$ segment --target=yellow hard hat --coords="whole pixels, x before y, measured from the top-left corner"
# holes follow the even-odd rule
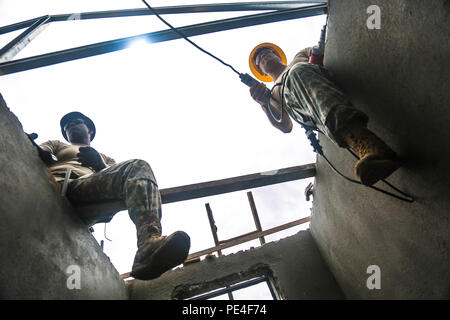
[[[260,80],[264,82],[271,82],[275,80],[272,77],[268,75],[264,75],[260,69],[256,64],[255,58],[255,54],[259,52],[262,48],[268,48],[275,52],[281,59],[281,62],[286,65],[287,61],[286,56],[281,48],[276,45],[272,43],[265,42],[258,45],[251,51],[249,58],[249,63],[250,69],[254,76]]]

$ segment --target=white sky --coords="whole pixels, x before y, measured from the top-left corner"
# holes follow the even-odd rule
[[[63,141],[58,121],[66,112],[79,111],[90,117],[96,124],[97,134],[92,144],[97,150],[112,157],[118,162],[134,158],[147,160],[152,167],[160,188],[166,188],[272,170],[315,162],[315,157],[301,127],[296,124],[291,134],[284,134],[272,127],[259,106],[250,97],[249,90],[230,69],[180,39],[163,43],[130,45],[130,49],[13,74],[0,77],[0,90],[10,109],[20,120],[26,133],[39,133],[38,144],[54,138]],[[303,48],[317,44],[326,16],[318,16],[215,33],[191,38],[195,42],[233,66],[240,72],[249,73],[248,56],[253,47],[262,42],[277,43],[285,52],[289,61]],[[204,203],[210,203],[218,229],[219,240],[223,240],[255,230],[253,220],[245,191],[163,205],[163,235],[178,230],[185,230],[191,237],[191,253],[214,246]],[[15,59],[107,40],[167,29],[155,16],[52,23],[18,55]],[[306,202],[303,191],[312,178],[252,190],[263,229],[268,229],[310,215],[311,203]],[[0,0],[0,26],[6,25],[47,14],[58,14],[144,7],[143,2],[136,0],[67,1],[55,0]],[[105,241],[105,251],[120,274],[130,272],[136,248],[135,228],[125,212],[120,212],[107,227],[107,236],[114,241]],[[163,15],[175,27],[248,14],[257,12],[222,13]],[[152,0],[148,3],[154,7],[188,4],[238,2],[234,1],[160,1]],[[284,238],[310,226],[306,224],[266,237],[266,241]],[[256,240],[224,251],[225,255],[260,244]],[[94,235],[99,242],[103,239],[103,224],[97,224]],[[18,33],[0,35],[0,46],[4,45]]]

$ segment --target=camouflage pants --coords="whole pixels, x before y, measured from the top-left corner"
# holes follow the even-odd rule
[[[161,229],[160,220],[162,215],[161,204],[161,198],[152,169],[148,163],[142,160],[129,160],[114,165],[94,174],[76,179],[68,183],[67,196],[71,202],[82,203],[95,203],[116,200],[120,200],[124,201],[131,219],[137,227],[138,235],[138,240],[146,237],[150,234],[161,235]]]
[[[367,125],[368,118],[363,112],[354,108],[346,96],[330,79],[329,71],[317,65],[306,63],[297,63],[290,69],[285,83],[284,96],[284,100],[289,110],[290,115],[300,121],[317,129],[327,136],[341,147],[347,147],[347,143],[339,135],[349,122],[360,121]]]

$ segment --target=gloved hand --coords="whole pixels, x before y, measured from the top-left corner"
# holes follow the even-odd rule
[[[83,166],[92,168],[95,172],[97,172],[105,168],[106,168],[106,166],[102,159],[100,155],[94,148],[87,146],[85,147],[80,147],[77,156],[79,159],[79,161],[82,165]]]
[[[38,134],[34,133],[30,133],[32,134],[27,134],[28,137],[32,143],[38,150],[38,154],[42,161],[48,166],[52,165],[53,164],[58,161],[57,160],[56,157],[49,151],[43,149],[34,141],[38,136]]]

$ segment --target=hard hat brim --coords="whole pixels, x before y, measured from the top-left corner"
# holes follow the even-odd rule
[[[60,123],[61,131],[64,138],[68,141],[68,138],[66,133],[64,130],[64,128],[68,121],[69,121],[75,118],[80,118],[84,120],[85,120],[87,126],[92,132],[90,139],[92,141],[94,138],[96,133],[96,129],[94,123],[90,118],[79,112],[70,112],[61,118]]]
[[[281,62],[285,65],[287,65],[287,59],[285,54],[281,48],[276,45],[275,44],[266,42],[267,43],[262,43],[256,46],[251,52],[249,58],[249,63],[250,69],[253,75],[258,79],[264,82],[271,82],[275,80],[271,77],[272,76],[262,74],[262,72],[256,64],[255,57],[254,59],[255,54],[258,51],[263,48],[268,48],[275,52],[281,59]]]

